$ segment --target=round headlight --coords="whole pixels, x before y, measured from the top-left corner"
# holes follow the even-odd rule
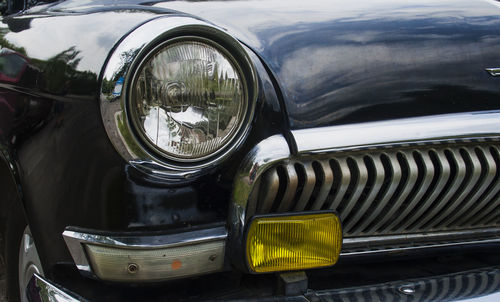
[[[165,43],[153,50],[139,65],[130,89],[130,117],[143,141],[159,155],[175,161],[197,161],[205,159],[217,153],[230,143],[238,133],[244,121],[248,103],[244,80],[236,61],[221,47],[213,43],[193,39]]]

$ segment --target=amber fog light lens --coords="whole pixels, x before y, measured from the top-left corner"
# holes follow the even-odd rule
[[[255,218],[251,223],[247,235],[246,246],[247,260],[251,270],[258,273],[309,269],[334,265],[337,261],[340,253],[342,242],[342,231],[339,218],[334,213],[288,216]]]
[[[247,98],[241,73],[234,59],[222,48],[208,42],[187,40],[166,44],[157,48],[140,66],[134,80],[131,93],[131,114],[133,122],[147,144],[163,157],[178,161],[193,161],[202,160],[215,154],[230,142],[237,134],[242,125],[247,109]]]

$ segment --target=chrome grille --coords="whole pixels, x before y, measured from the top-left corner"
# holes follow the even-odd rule
[[[500,222],[500,150],[496,143],[468,143],[457,145],[423,145],[329,153],[320,155],[296,157],[280,161],[266,170],[257,181],[251,194],[247,208],[247,217],[257,214],[278,213],[293,211],[334,210],[338,212],[343,222],[345,236],[349,237],[417,233],[437,231],[459,230],[499,226]]]

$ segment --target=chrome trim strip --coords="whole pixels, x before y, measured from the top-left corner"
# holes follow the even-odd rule
[[[238,250],[242,248],[245,227],[247,206],[249,196],[261,175],[269,166],[276,162],[291,157],[290,149],[286,140],[282,135],[274,135],[262,141],[253,148],[242,161],[235,177],[232,194],[232,201],[230,205],[228,218],[230,231],[231,250],[236,258],[241,258],[241,254],[238,255]]]
[[[447,244],[458,244],[452,242],[455,240],[467,240],[471,242],[497,240],[500,242],[500,228],[496,227],[488,228],[474,229],[454,231],[444,231],[424,233],[405,234],[372,236],[356,237],[352,237],[348,238],[344,237],[343,242],[343,249],[347,254],[350,249],[362,248],[364,246],[368,245],[375,248],[378,246],[391,245],[391,246],[400,245],[398,246],[413,244],[424,244],[426,247],[440,244],[439,242],[447,242]],[[437,242],[439,243],[434,244],[431,242]],[[498,237],[495,239],[491,238]]]
[[[496,239],[473,240],[457,242],[442,243],[436,244],[428,244],[419,246],[403,247],[389,247],[371,250],[357,251],[347,252],[341,252],[340,257],[341,258],[359,256],[368,255],[383,254],[399,252],[406,252],[422,250],[442,248],[447,248],[463,246],[471,246],[493,244],[500,244],[500,238],[494,238]]]
[[[233,37],[211,24],[185,15],[170,15],[150,20],[133,31],[120,42],[108,60],[102,74],[100,101],[101,114],[108,137],[119,154],[134,167],[147,174],[155,177],[166,178],[171,181],[189,179],[194,177],[224,160],[243,143],[248,134],[257,98],[258,84],[257,76],[252,62],[242,45]],[[208,38],[212,37],[224,42],[224,47],[234,55],[241,68],[248,87],[248,111],[245,116],[245,120],[238,133],[222,151],[210,158],[202,161],[187,163],[177,163],[157,155],[143,147],[143,144],[135,134],[126,112],[127,86],[134,74],[133,66],[154,46],[165,42],[172,38],[193,35]]]
[[[500,68],[486,68],[485,70],[491,75],[497,77],[495,76],[500,76]]]
[[[219,227],[175,234],[161,235],[134,235],[112,236],[102,235],[78,231],[68,226],[62,235],[73,259],[78,269],[83,272],[94,274],[90,265],[85,251],[84,244],[91,244],[100,246],[115,247],[119,247],[132,250],[148,250],[195,244],[213,241],[217,241],[226,240],[228,233],[225,227]]]
[[[30,301],[56,302],[82,302],[87,301],[80,298],[76,298],[73,294],[68,293],[42,277],[36,274],[35,273],[28,284],[26,291]]]
[[[357,149],[361,147],[369,147],[389,145],[398,145],[410,143],[437,141],[451,141],[457,139],[472,139],[485,138],[493,136],[500,137],[500,111],[483,111],[479,112],[450,114],[375,122],[297,130],[292,130],[292,134],[295,140],[299,154],[313,154],[345,150]]]

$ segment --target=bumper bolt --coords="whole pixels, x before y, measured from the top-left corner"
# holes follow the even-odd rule
[[[139,269],[138,265],[134,263],[129,263],[127,269],[128,273],[133,274],[137,273],[137,272]]]

